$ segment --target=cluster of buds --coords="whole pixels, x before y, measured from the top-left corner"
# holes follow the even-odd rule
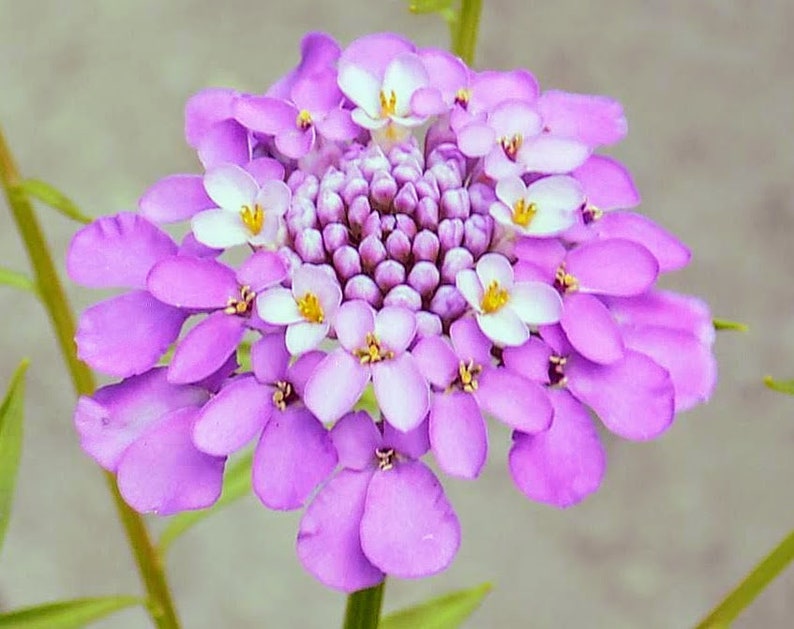
[[[81,316],[76,340],[80,358],[99,371],[121,380],[79,400],[74,418],[84,450],[117,476],[120,493],[134,509],[166,515],[210,506],[219,498],[226,459],[254,442],[252,488],[265,506],[281,510],[305,508],[296,543],[300,561],[323,583],[347,592],[374,585],[387,574],[408,578],[433,574],[449,566],[460,544],[460,523],[434,473],[422,459],[430,454],[443,474],[476,479],[488,457],[487,417],[503,423],[514,432],[508,467],[517,487],[529,498],[559,507],[574,505],[599,487],[607,461],[592,417],[624,439],[654,439],[671,425],[675,414],[708,399],[716,381],[711,314],[699,299],[655,288],[658,275],[685,267],[691,254],[677,238],[632,209],[640,203],[630,175],[618,161],[595,152],[624,138],[627,126],[620,103],[605,97],[541,90],[528,71],[472,71],[458,58],[438,49],[420,49],[396,34],[376,34],[359,39],[343,50],[324,33],[304,38],[301,63],[261,96],[213,88],[195,95],[186,107],[186,136],[205,172],[171,175],[154,184],[140,199],[138,211],[98,219],[75,235],[66,261],[72,280],[93,288],[121,288],[127,291],[90,307]],[[179,244],[159,226],[189,221],[189,230]]]

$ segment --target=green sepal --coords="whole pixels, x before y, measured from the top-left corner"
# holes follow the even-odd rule
[[[231,503],[251,493],[251,471],[253,454],[249,452],[241,457],[228,467],[225,473],[222,493],[220,498],[212,507],[202,510],[186,512],[173,516],[159,538],[158,545],[160,552],[164,554],[175,540],[192,527]]]
[[[458,11],[453,5],[453,0],[409,0],[409,12],[419,15],[425,15],[434,13],[438,13],[447,23],[451,24],[455,23],[458,17]]]
[[[772,390],[794,396],[794,380],[781,380],[779,381],[774,379],[770,376],[764,376],[764,384]]]
[[[379,629],[414,629],[418,627],[425,629],[458,629],[480,605],[492,588],[491,583],[484,583],[473,588],[456,591],[431,600],[416,606],[395,612],[384,617],[379,624]]]
[[[23,434],[23,426],[25,381],[24,376],[29,364],[28,360],[23,360],[17,368],[12,378],[7,392],[0,408],[0,550],[1,550],[10,517],[17,475],[21,457]]]
[[[14,288],[27,291],[38,295],[37,285],[33,279],[22,273],[8,269],[4,267],[0,267],[0,283]]]
[[[40,201],[70,219],[85,224],[91,223],[93,219],[83,214],[76,204],[53,186],[43,181],[35,179],[26,179],[18,186],[25,194]]]
[[[145,603],[140,597],[126,596],[109,596],[103,597],[84,598],[45,604],[37,606],[23,608],[0,614],[0,629],[77,629],[122,609]]]
[[[747,332],[750,327],[746,324],[725,319],[717,318],[713,318],[713,325],[716,331],[732,331]]]

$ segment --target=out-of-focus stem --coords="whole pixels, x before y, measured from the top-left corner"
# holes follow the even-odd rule
[[[20,187],[22,179],[0,128],[0,178],[12,215],[25,246],[33,271],[38,291],[54,330],[62,354],[66,362],[74,388],[78,395],[90,395],[96,387],[95,379],[89,368],[77,358],[74,345],[75,325],[74,316],[54,265],[49,249],[30,200]],[[114,476],[104,471],[105,479],[122,523],[142,581],[147,593],[149,614],[158,629],[179,629],[179,623],[160,557],[152,543],[145,524],[140,515],[126,504],[118,491]]]
[[[462,0],[461,7],[457,23],[457,33],[453,40],[453,51],[469,65],[473,65],[475,56],[481,11],[482,11],[482,0]]]

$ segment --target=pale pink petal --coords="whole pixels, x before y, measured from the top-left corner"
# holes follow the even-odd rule
[[[286,336],[286,344],[289,351],[293,356],[299,356],[314,349],[327,337],[330,327],[329,322],[320,323],[316,323],[305,321],[299,321],[288,326]]]
[[[483,287],[486,288],[494,282],[496,282],[500,288],[510,291],[513,286],[513,270],[511,264],[505,256],[497,253],[487,253],[478,260],[476,266],[476,272]]]
[[[463,154],[469,157],[481,157],[487,155],[493,148],[497,140],[497,136],[491,127],[484,123],[471,123],[458,131],[457,138],[457,143],[460,150]]]
[[[500,179],[497,183],[495,189],[497,198],[498,198],[511,209],[515,203],[527,195],[527,186],[520,177],[509,177],[504,179]]]
[[[547,135],[542,135],[534,138],[529,141],[525,141],[518,153],[517,160],[530,172],[541,172],[549,174],[562,174],[570,172],[583,164],[590,154],[590,150],[585,144],[575,141]]]
[[[429,429],[430,439],[434,456],[441,470],[450,475],[470,479],[477,478],[485,462],[488,448],[487,431],[478,404],[472,395],[462,392],[454,392],[446,394],[435,394],[430,412]]]
[[[191,228],[197,240],[208,247],[222,249],[246,243],[251,236],[242,221],[239,213],[233,213],[223,209],[213,209],[200,212],[191,218]]]
[[[429,383],[441,389],[448,387],[457,377],[460,360],[455,354],[446,340],[439,336],[432,336],[421,339],[411,351],[413,357],[420,371]]]
[[[581,183],[587,197],[588,203],[604,211],[619,209],[630,209],[640,204],[640,197],[629,171],[619,162],[613,158],[601,155],[592,155],[571,174]]]
[[[624,138],[627,132],[627,123],[621,104],[617,101],[604,96],[568,93],[563,91],[549,90],[540,95],[537,105],[543,119],[544,126],[554,135],[578,140],[591,147],[614,144]]]
[[[366,411],[356,411],[348,414],[341,418],[332,428],[330,434],[339,457],[339,463],[342,467],[357,470],[374,469],[375,461],[375,450],[382,446],[382,436],[371,416]]]
[[[405,353],[372,365],[372,376],[375,394],[380,408],[386,420],[396,428],[402,431],[408,431],[419,425],[428,413],[429,407],[429,386],[410,354]]]
[[[526,324],[522,321],[513,309],[508,307],[504,307],[492,314],[477,314],[476,319],[481,331],[498,346],[514,346],[523,344],[529,337],[529,331]]]
[[[483,410],[512,428],[527,433],[536,433],[547,429],[552,420],[552,408],[544,387],[502,367],[485,369],[479,378],[479,387],[475,395]]]
[[[253,372],[261,383],[272,384],[284,379],[289,364],[290,356],[285,344],[285,338],[283,333],[266,334],[258,341],[251,346],[251,360]]]
[[[317,366],[308,381],[304,393],[304,404],[324,423],[329,423],[337,420],[351,410],[363,393],[370,379],[370,370],[351,354],[340,348],[326,356]]]
[[[160,180],[147,189],[139,200],[138,207],[141,214],[149,220],[159,223],[179,222],[188,219],[198,212],[215,207],[215,203],[208,196],[204,188],[202,175],[182,174],[168,176]]]
[[[248,130],[233,120],[226,120],[213,125],[204,136],[199,144],[197,154],[206,171],[228,164],[244,165],[249,161],[251,153],[249,143]]]
[[[375,314],[372,308],[361,299],[343,303],[337,312],[335,323],[335,330],[341,346],[350,351],[354,351],[365,346],[367,333],[373,332],[375,325]]]
[[[580,293],[574,293],[566,296],[563,314],[560,324],[572,346],[580,353],[588,359],[601,364],[608,364],[620,360],[624,355],[624,345],[620,330],[606,307],[596,296]]]
[[[237,272],[237,280],[240,285],[246,285],[257,292],[279,283],[287,277],[287,271],[281,258],[275,253],[268,251],[258,251],[249,257],[240,267]]]
[[[481,331],[475,319],[471,317],[457,319],[451,326],[449,334],[457,356],[464,361],[472,360],[477,364],[484,366],[491,364],[492,360],[491,349],[493,344]]]
[[[288,289],[281,287],[274,287],[267,290],[259,295],[256,300],[257,313],[263,321],[276,325],[286,325],[298,322],[303,320],[293,293]]]
[[[483,286],[475,271],[470,269],[465,269],[458,272],[455,279],[456,287],[461,294],[472,308],[479,311],[484,294]]]
[[[559,321],[563,310],[563,305],[559,293],[549,285],[538,282],[518,282],[513,287],[508,305],[518,316],[521,320],[528,324],[541,325],[550,324]]]
[[[237,213],[243,206],[251,204],[257,193],[259,186],[251,175],[241,167],[234,164],[225,164],[217,167],[207,172],[204,177],[204,186],[208,195],[220,208]]]
[[[400,354],[405,351],[415,336],[416,328],[416,319],[414,313],[406,308],[386,306],[379,311],[375,317],[374,330],[376,337],[390,350],[396,354]]]

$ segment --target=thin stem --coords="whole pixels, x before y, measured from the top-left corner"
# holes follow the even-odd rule
[[[18,230],[25,245],[42,301],[52,324],[61,352],[66,362],[74,388],[78,395],[90,395],[97,387],[92,373],[86,365],[77,359],[74,345],[75,325],[74,316],[56,270],[46,241],[29,198],[20,188],[22,179],[0,128],[0,180]],[[126,504],[118,491],[114,476],[106,471],[104,476],[136,561],[141,579],[148,595],[148,611],[158,629],[179,629],[179,624],[163,568],[161,559],[152,543],[142,517]]]
[[[480,17],[482,9],[482,0],[462,0],[460,12],[457,23],[457,33],[453,40],[453,51],[469,65],[473,65],[475,54],[479,27]]]
[[[370,588],[354,592],[348,596],[343,629],[377,629],[379,623],[385,585],[385,580],[379,584]]]
[[[784,540],[759,563],[731,593],[698,625],[697,629],[719,628],[726,627],[748,606],[752,603],[771,581],[779,575],[794,559],[794,530],[792,530]]]

